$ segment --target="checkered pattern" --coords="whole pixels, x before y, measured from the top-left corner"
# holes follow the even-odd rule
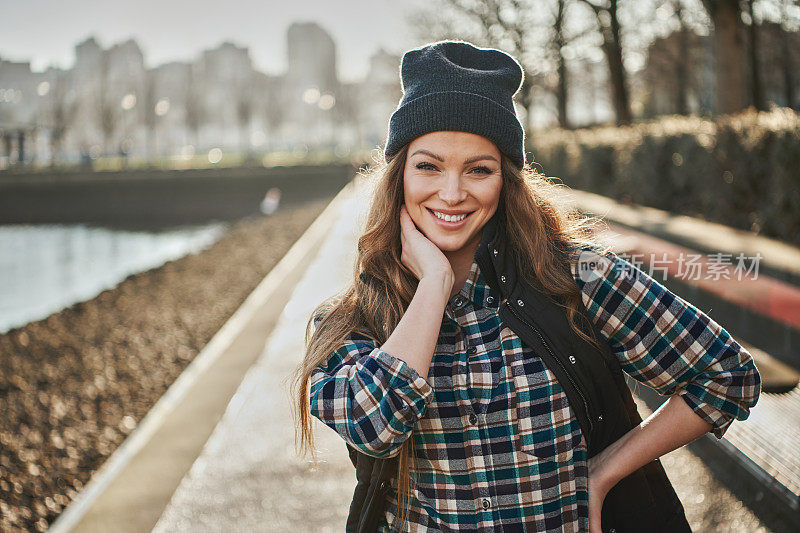
[[[488,530],[556,532],[588,531],[587,448],[577,420],[557,379],[543,363],[499,318],[500,295],[488,287],[475,261],[464,286],[446,305],[438,341],[426,381],[405,363],[380,349],[367,337],[355,333],[311,375],[311,412],[360,451],[378,457],[394,456],[407,438],[413,438],[416,466],[407,531],[469,531]],[[584,304],[630,375],[665,394],[678,392],[700,416],[712,423],[719,438],[734,418],[745,419],[760,390],[760,379],[751,358],[718,324],[613,253],[605,258],[618,267],[592,277],[573,269]],[[384,532],[397,512],[396,490],[389,491]],[[633,268],[633,278],[618,275]]]
[[[747,419],[761,392],[761,379],[750,353],[736,342],[724,328],[696,307],[670,291],[637,267],[611,252],[600,257],[591,274],[579,271],[577,262],[573,262],[573,273],[580,288],[585,306],[621,363],[623,370],[637,380],[653,388],[663,395],[679,394],[695,413],[712,425],[712,433],[720,440],[734,419]]]

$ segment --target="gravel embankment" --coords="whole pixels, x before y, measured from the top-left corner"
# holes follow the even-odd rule
[[[252,216],[232,224],[229,231],[209,249],[168,263],[156,269],[133,275],[90,301],[76,304],[43,320],[12,330],[0,338],[0,531],[45,531],[172,383],[326,206],[330,198],[280,209],[271,216]]]

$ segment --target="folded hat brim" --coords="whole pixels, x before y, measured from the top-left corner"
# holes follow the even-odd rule
[[[394,111],[389,122],[389,136],[384,154],[387,158],[398,152],[403,145],[422,135],[436,131],[460,131],[482,135],[490,140],[520,168],[524,165],[524,154],[520,152],[520,147],[524,145],[524,131],[516,114],[492,100],[479,94],[454,90],[430,93],[405,103]]]

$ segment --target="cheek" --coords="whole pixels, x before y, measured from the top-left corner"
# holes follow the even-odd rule
[[[408,201],[409,198],[412,194],[412,186],[411,179],[407,177],[404,174],[403,181],[403,188],[404,198]]]
[[[404,196],[407,206],[410,208],[425,198],[423,187],[413,179],[409,179],[404,182]]]
[[[502,182],[496,184],[492,184],[481,191],[480,200],[483,205],[489,207],[495,206],[499,203],[501,190]]]

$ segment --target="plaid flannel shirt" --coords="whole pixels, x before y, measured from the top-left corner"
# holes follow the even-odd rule
[[[507,531],[567,532],[588,531],[588,461],[586,443],[574,413],[556,377],[510,328],[503,324],[498,313],[500,295],[487,284],[474,260],[466,283],[445,308],[438,341],[426,380],[401,360],[382,350],[368,337],[355,333],[312,373],[310,393],[311,412],[358,450],[376,457],[394,456],[405,439],[412,438],[416,464],[406,531],[470,531],[500,529]],[[583,303],[627,373],[663,394],[679,394],[700,417],[711,424],[714,435],[720,439],[733,419],[746,419],[760,392],[760,378],[751,356],[717,323],[626,260],[609,251],[599,275],[583,276],[573,262],[572,274],[581,290]],[[397,511],[396,480],[389,494],[383,531],[387,531]]]

